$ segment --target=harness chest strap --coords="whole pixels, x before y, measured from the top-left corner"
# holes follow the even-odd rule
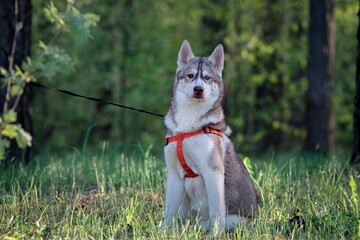
[[[179,134],[165,139],[165,145],[166,145],[171,142],[177,142],[177,154],[179,161],[180,164],[186,173],[185,177],[194,178],[198,176],[197,174],[192,171],[192,170],[187,164],[184,157],[183,152],[183,147],[182,149],[184,139],[187,138],[197,135],[205,133],[209,133],[218,135],[222,137],[224,136],[220,130],[208,127],[206,127],[196,132],[185,133]]]

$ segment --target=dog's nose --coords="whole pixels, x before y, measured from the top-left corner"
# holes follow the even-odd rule
[[[204,90],[203,87],[199,86],[195,86],[194,89],[194,91],[195,95],[200,96],[202,95]]]

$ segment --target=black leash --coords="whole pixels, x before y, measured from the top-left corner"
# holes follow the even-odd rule
[[[145,110],[135,108],[115,103],[92,97],[90,97],[82,95],[65,90],[53,88],[36,82],[30,82],[29,85],[35,87],[50,90],[55,91],[68,95],[72,96],[86,99],[97,102],[101,103],[115,106],[135,111],[152,115],[160,117],[164,117],[164,115],[147,111]]]

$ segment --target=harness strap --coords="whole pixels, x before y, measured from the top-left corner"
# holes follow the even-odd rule
[[[218,135],[222,137],[224,136],[220,130],[208,127],[206,127],[202,129],[195,132],[186,133],[182,133],[165,139],[165,145],[170,144],[168,143],[177,141],[177,154],[179,162],[182,167],[186,173],[185,177],[194,178],[198,176],[197,174],[192,171],[192,170],[187,164],[184,157],[183,152],[183,140],[186,138],[205,133],[209,133]]]

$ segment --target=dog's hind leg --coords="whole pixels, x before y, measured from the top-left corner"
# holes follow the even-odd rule
[[[205,219],[201,218],[201,219],[196,218],[191,222],[193,223],[192,228],[195,228],[197,230],[201,229],[203,231],[210,231],[211,227],[211,223],[210,219]]]
[[[225,230],[230,231],[231,231],[237,226],[239,226],[243,224],[246,220],[246,218],[238,215],[232,214],[228,215],[226,215],[225,220]],[[206,231],[210,231],[211,227],[211,223],[210,219],[204,220],[205,219],[200,219],[196,225],[198,230],[201,226],[201,230],[202,229]]]
[[[199,220],[198,225],[202,229],[206,231],[210,231],[211,227],[211,223],[210,219],[206,220]]]
[[[225,220],[225,229],[229,231],[233,230],[236,226],[238,226],[242,224],[246,221],[246,218],[235,214],[228,214],[230,215],[226,215]]]
[[[191,217],[190,210],[190,200],[187,194],[184,194],[182,202],[179,209],[179,218],[182,224],[185,224],[187,220]]]

